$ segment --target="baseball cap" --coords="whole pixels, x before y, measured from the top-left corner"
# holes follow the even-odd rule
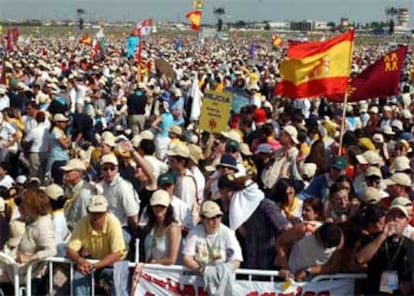
[[[190,156],[190,151],[186,144],[176,144],[171,150],[167,151],[167,155],[170,156],[176,156],[185,158],[189,158]]]
[[[237,163],[236,159],[232,156],[228,154],[226,154],[221,157],[220,162],[216,167],[226,167],[236,170],[234,171],[238,171]]]
[[[342,156],[339,156],[334,159],[331,165],[331,167],[335,168],[339,170],[345,170],[348,164],[346,158]]]
[[[176,181],[174,175],[171,173],[163,173],[165,174],[161,174],[158,178],[158,186],[168,185],[173,184],[175,184]]]
[[[391,203],[389,210],[390,211],[393,209],[397,209],[401,211],[407,218],[410,218],[411,214],[412,203],[409,198],[403,197],[396,197]]]
[[[60,113],[56,113],[58,114],[55,114],[53,118],[53,122],[65,122],[69,120],[67,117]]]
[[[64,195],[64,191],[62,187],[57,184],[53,183],[45,187],[44,191],[49,198],[53,200],[58,200],[58,198]]]
[[[286,125],[288,126],[283,127],[283,129],[290,137],[295,144],[298,144],[299,142],[297,138],[297,130],[294,126],[290,125]]]
[[[150,199],[150,205],[153,206],[162,206],[167,207],[169,206],[171,201],[169,193],[167,191],[160,189],[153,193]]]
[[[401,185],[406,187],[410,187],[412,183],[410,178],[407,174],[403,173],[397,173],[399,172],[395,173],[388,178],[384,180],[384,182],[387,186],[396,184]]]
[[[231,150],[240,151],[240,146],[239,142],[232,140],[230,140],[226,143],[225,148],[226,151]]]
[[[61,167],[61,170],[66,171],[78,170],[82,171],[86,171],[87,169],[83,161],[79,159],[75,158],[76,159],[71,159],[67,164]]]
[[[367,187],[364,191],[362,195],[361,200],[364,204],[377,204],[382,198],[379,190],[373,187]]]
[[[246,143],[241,143],[240,146],[240,151],[242,155],[247,156],[251,156],[253,155],[250,149],[248,144]]]
[[[107,211],[108,205],[106,198],[102,195],[93,195],[91,198],[91,200],[88,206],[88,211],[92,213],[100,213],[105,212]]]
[[[410,161],[410,160],[408,157],[404,156],[397,156],[392,163],[389,168],[391,173],[402,172],[407,170],[411,170]]]
[[[221,135],[226,138],[230,140],[233,140],[239,143],[242,143],[242,138],[240,134],[240,133],[235,130],[231,130],[227,132],[221,132]]]
[[[380,161],[380,157],[377,152],[370,150],[368,150],[361,154],[357,155],[356,156],[357,161],[361,164],[366,164],[375,165],[379,163]]]
[[[189,144],[188,146],[190,153],[190,159],[196,164],[198,164],[200,160],[204,158],[202,149],[200,146],[193,144]]]
[[[109,163],[117,166],[119,164],[117,159],[115,155],[111,153],[109,154],[107,154],[103,155],[100,161],[100,165],[104,165],[105,163]]]
[[[314,163],[304,163],[302,169],[302,175],[305,177],[310,178],[314,177],[315,174],[317,169],[317,165]]]
[[[181,136],[183,132],[181,127],[177,125],[174,125],[169,128],[169,132],[176,134],[179,136]]]
[[[382,174],[380,169],[379,168],[374,166],[370,166],[370,168],[369,166],[365,172],[365,177],[375,177],[382,178]]]
[[[215,217],[219,215],[223,215],[223,213],[218,205],[218,204],[213,201],[206,201],[202,203],[200,212],[200,216],[207,217],[205,218],[210,218]]]
[[[261,154],[259,153],[266,154],[270,154],[274,152],[273,149],[273,148],[270,144],[264,143],[262,144],[260,144],[254,153],[255,154]]]

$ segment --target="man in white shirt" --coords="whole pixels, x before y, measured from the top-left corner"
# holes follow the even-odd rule
[[[23,115],[22,117],[22,121],[24,125],[24,130],[26,134],[30,132],[31,130],[37,126],[36,115],[37,107],[35,103],[33,102],[28,102],[26,105],[26,115]]]
[[[108,208],[119,220],[123,228],[124,240],[128,244],[131,238],[130,232],[137,229],[139,221],[138,215],[139,213],[139,198],[137,193],[130,182],[122,178],[119,173],[119,164],[115,155],[111,153],[102,156],[100,163],[100,166],[103,177],[103,194],[108,201]]]
[[[176,144],[172,149],[167,152],[169,168],[176,173],[176,182],[174,194],[187,204],[190,209],[193,210],[193,207],[198,204],[199,200],[198,201],[197,186],[196,181],[192,173],[188,168],[188,163],[190,156],[190,152],[186,144]]]
[[[24,139],[24,143],[28,145],[29,159],[29,170],[30,176],[34,177],[43,178],[46,172],[46,167],[48,156],[50,137],[49,129],[45,122],[46,118],[44,112],[41,111],[37,112],[35,117],[37,126],[28,131]]]

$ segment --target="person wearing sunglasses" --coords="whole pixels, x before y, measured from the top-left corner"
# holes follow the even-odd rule
[[[131,233],[138,228],[138,218],[140,201],[137,193],[130,182],[121,177],[119,173],[119,165],[118,160],[114,154],[107,154],[102,157],[100,161],[100,166],[103,179],[103,194],[108,201],[108,208],[120,221],[123,228],[123,232],[125,241],[128,244],[131,238]]]
[[[203,274],[207,266],[214,264],[225,263],[231,263],[233,270],[238,268],[243,259],[240,245],[233,231],[222,223],[222,219],[223,213],[217,203],[210,201],[206,201],[202,203],[200,211],[201,223],[194,227],[187,236],[187,240],[183,249],[183,263],[187,268],[200,274]]]

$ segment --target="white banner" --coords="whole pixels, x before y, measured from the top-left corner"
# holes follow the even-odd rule
[[[200,276],[190,275],[185,272],[166,270],[161,268],[147,267],[140,263],[135,270],[133,285],[132,290],[132,295],[139,296],[156,296],[189,295],[208,296],[207,292],[204,288],[203,280]],[[234,281],[233,288],[234,295],[243,296],[311,296],[350,295],[354,294],[354,279],[341,279],[339,280],[330,280],[312,283],[308,282],[296,283],[285,289],[282,282],[267,282],[238,280]]]

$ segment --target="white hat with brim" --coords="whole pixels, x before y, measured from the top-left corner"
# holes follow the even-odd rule
[[[171,199],[169,193],[166,191],[161,189],[156,191],[152,194],[152,195],[150,199],[150,205],[153,206],[162,206],[167,207],[170,205],[171,201]]]
[[[60,113],[56,113],[58,114],[55,114],[53,118],[53,122],[67,122],[69,119],[67,117]]]
[[[391,203],[390,208],[389,206],[389,211],[396,209],[400,210],[408,219],[410,219],[412,208],[412,203],[409,198],[403,197],[396,197]]]
[[[117,157],[112,153],[104,155],[103,155],[100,161],[100,164],[101,166],[108,163],[113,165],[118,166],[119,164]]]
[[[221,215],[222,217],[223,213],[217,203],[216,203],[212,201],[206,201],[201,205],[200,216],[208,218],[212,218]]]
[[[297,130],[294,126],[290,125],[286,125],[288,126],[283,127],[283,129],[290,137],[295,144],[298,144],[299,142],[297,138]]]
[[[379,190],[373,187],[367,187],[364,191],[362,195],[361,200],[364,204],[376,204],[380,202],[382,198]]]
[[[53,183],[44,188],[44,191],[48,197],[52,200],[57,200],[64,195],[64,191],[62,187],[57,184]]]
[[[404,156],[399,156],[395,158],[393,162],[390,166],[390,168],[389,168],[391,173],[401,172],[404,171],[411,170],[410,161],[410,160],[408,157]]]
[[[169,156],[176,157],[189,158],[190,156],[190,152],[188,147],[184,144],[176,144],[172,149],[167,151],[167,155]]]
[[[239,143],[242,143],[242,137],[239,132],[238,132],[234,130],[232,130],[225,132],[221,132],[221,135],[228,139],[233,140]]]
[[[394,185],[398,184],[399,185],[407,187],[410,187],[412,184],[410,177],[407,174],[403,173],[398,173],[398,172],[391,175],[391,177],[384,180],[384,182],[387,186]]]
[[[67,164],[61,167],[61,170],[66,171],[71,171],[75,170],[82,171],[86,171],[87,169],[85,163],[80,159],[74,158],[76,159],[71,159]]]
[[[93,196],[92,196],[91,200],[87,208],[90,213],[102,213],[107,211],[108,207],[108,203],[106,199],[103,195],[95,195]]]

